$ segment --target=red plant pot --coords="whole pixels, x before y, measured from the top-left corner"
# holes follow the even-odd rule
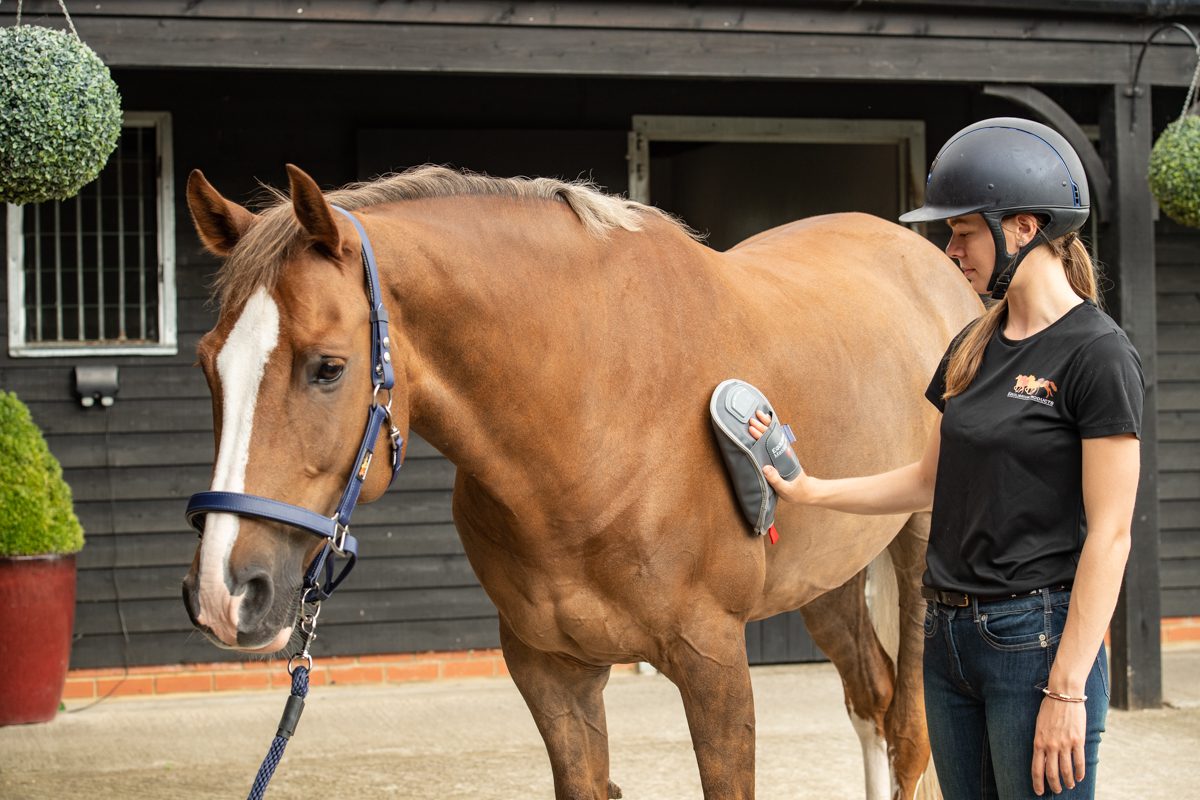
[[[55,716],[61,699],[68,667],[74,618],[76,590],[76,564],[74,555],[0,558],[0,726],[49,721]]]

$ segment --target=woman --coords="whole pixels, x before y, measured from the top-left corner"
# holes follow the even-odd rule
[[[1109,703],[1103,636],[1115,607],[1127,554],[1140,459],[1139,434],[1144,387],[1139,357],[1120,328],[1099,308],[1094,267],[1077,233],[1088,215],[1087,185],[1079,159],[1061,135],[1033,121],[1003,118],[980,122],[959,132],[944,146],[930,169],[926,205],[900,218],[905,222],[945,220],[952,234],[946,249],[978,294],[989,293],[998,301],[953,340],[925,395],[942,413],[920,461],[880,475],[824,481],[803,473],[786,482],[769,465],[763,471],[782,499],[861,514],[907,513],[933,506],[927,559],[924,677],[927,721],[939,781],[948,800],[1042,796],[1046,788],[1070,798],[1094,797],[1099,740]],[[760,419],[750,431],[758,439],[769,420]]]

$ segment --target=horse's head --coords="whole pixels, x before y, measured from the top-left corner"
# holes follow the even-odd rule
[[[226,261],[217,279],[222,304],[216,326],[202,338],[197,352],[212,394],[216,451],[211,491],[243,493],[279,500],[327,516],[332,514],[352,473],[359,471],[356,456],[373,395],[370,315],[358,235],[352,223],[331,207],[312,178],[290,164],[291,200],[257,215],[221,196],[197,170],[188,179],[187,198],[199,237],[207,249]],[[286,647],[297,620],[304,572],[323,546],[322,539],[283,524],[253,517],[211,512],[206,515],[201,541],[183,585],[183,598],[192,622],[222,647],[271,653]],[[367,472],[361,499],[374,500],[388,488],[390,444],[385,425],[376,443],[376,466]],[[402,378],[397,385],[391,410],[396,425],[407,434],[407,401]]]

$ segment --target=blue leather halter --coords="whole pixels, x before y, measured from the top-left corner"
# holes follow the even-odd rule
[[[388,317],[383,301],[376,260],[368,236],[357,218],[337,205],[331,207],[351,221],[359,234],[370,308],[372,366],[371,377],[374,390],[366,427],[351,474],[334,514],[329,517],[280,501],[240,492],[208,491],[192,494],[186,509],[187,521],[203,536],[206,513],[228,513],[272,521],[295,527],[327,540],[306,572],[303,587],[303,602],[318,602],[329,597],[354,567],[357,557],[357,541],[349,532],[350,520],[369,469],[381,426],[387,420],[392,447],[390,484],[400,469],[403,439],[390,417],[391,391],[394,385],[394,375],[389,352]],[[330,552],[346,558],[347,562],[335,578],[333,562],[329,557]],[[377,400],[380,389],[388,392],[388,403],[382,406]],[[323,567],[324,581],[319,579]]]

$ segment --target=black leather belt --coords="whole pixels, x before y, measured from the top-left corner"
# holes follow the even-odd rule
[[[1069,590],[1071,586],[1070,582],[1050,587],[1040,588],[1021,593],[997,595],[980,595],[961,592],[942,590],[927,586],[921,586],[921,594],[923,598],[951,607],[969,607],[973,602],[977,603],[994,602]]]

